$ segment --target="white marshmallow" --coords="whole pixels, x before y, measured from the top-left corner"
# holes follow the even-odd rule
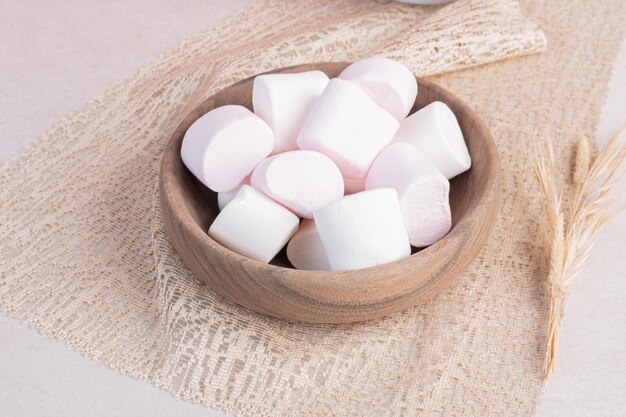
[[[302,149],[314,150],[324,153],[336,163],[344,178],[354,180],[359,180],[364,178],[371,164],[380,151],[390,142],[398,128],[399,124],[392,116],[377,105],[359,88],[350,82],[338,79],[332,79],[327,86],[311,110],[300,132],[298,139],[298,146]]]
[[[418,88],[416,78],[408,68],[399,62],[381,57],[373,57],[355,62],[344,69],[340,74],[338,78],[352,82],[358,86],[377,104],[398,120],[404,119],[409,113],[416,99]]]
[[[215,109],[204,115],[194,122],[185,133],[181,149],[181,158],[186,166],[201,182],[214,191],[219,192],[231,190],[237,186],[254,168],[261,161],[270,153],[274,145],[274,140],[271,128],[260,118],[241,105],[227,105]]]
[[[250,181],[250,176],[247,176],[238,186],[231,190],[217,193],[217,197],[218,207],[220,211],[230,202],[233,200],[243,185],[249,185]]]
[[[239,186],[229,191],[219,192],[217,196],[218,207],[220,211],[224,209],[224,207],[234,199],[236,195],[239,191],[241,187],[242,186]]]
[[[235,197],[217,216],[208,231],[209,236],[224,246],[240,254],[259,261],[267,263],[280,251],[298,229],[299,223],[298,217],[282,206],[248,185],[243,185]]]
[[[256,167],[251,176],[251,185],[286,207],[299,217],[312,218],[315,210],[341,198],[344,192],[344,185],[342,176],[338,169],[331,159],[322,153],[306,150],[298,150],[281,153],[265,159]]]
[[[399,141],[407,142],[412,145],[441,172],[450,179],[471,168],[471,160],[461,129],[453,112],[446,104],[436,101],[421,109],[401,122],[400,127],[394,138],[394,142]]]
[[[390,187],[397,190],[410,243],[416,247],[423,247],[433,244],[447,234],[451,227],[451,214],[448,197],[449,193],[449,181],[410,144],[402,142],[398,142],[387,147],[375,160],[368,174],[366,185],[367,189]]]
[[[283,74],[266,74],[255,77],[253,86],[252,99],[254,112],[267,122],[274,132],[275,144],[272,154],[297,149],[297,136],[308,113],[329,81],[328,75],[320,71],[310,71],[308,72]]]
[[[293,266],[298,269],[315,270],[329,271],[330,267],[327,255],[317,229],[313,220],[305,219],[302,222],[298,230],[289,242],[287,246],[287,256]]]
[[[328,257],[330,266],[333,271],[365,268],[390,262],[410,256],[411,250],[396,191],[390,188],[370,190],[347,196],[316,211],[314,215],[316,225]]]

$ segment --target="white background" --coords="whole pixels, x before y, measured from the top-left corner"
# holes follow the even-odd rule
[[[179,1],[157,0],[67,0],[63,1],[3,0],[0,11],[0,165],[21,152],[61,119],[107,89],[123,82],[162,53],[176,46],[179,42],[250,4],[253,0],[183,0]],[[551,378],[540,403],[538,416],[601,417],[626,415],[626,217],[622,215],[606,227],[583,273],[572,286],[567,301],[555,374]],[[225,414],[177,399],[147,383],[123,376],[94,361],[88,360],[62,343],[45,338],[22,324],[0,313],[0,416],[63,416],[72,415],[109,416],[221,416]],[[598,134],[601,144],[626,121],[626,48],[621,49]],[[626,205],[623,187],[617,204]]]

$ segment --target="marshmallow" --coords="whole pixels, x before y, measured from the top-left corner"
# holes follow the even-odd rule
[[[192,124],[186,132],[183,141],[181,151],[181,158],[186,166],[201,182],[214,191],[219,192],[231,190],[237,186],[254,168],[263,159],[270,154],[274,145],[274,140],[271,128],[259,117],[255,115],[243,106],[235,105],[227,105],[215,109],[202,116]]]
[[[302,149],[314,150],[324,153],[336,163],[344,178],[354,180],[359,180],[364,178],[371,164],[380,151],[390,142],[398,128],[399,124],[392,116],[377,105],[359,88],[350,82],[338,79],[332,79],[327,86],[311,110],[300,132],[298,139],[298,146]]]
[[[298,230],[289,242],[287,246],[287,256],[292,265],[298,269],[330,271],[330,266],[328,262],[328,258],[314,221],[306,219],[302,222]]]
[[[240,254],[259,261],[267,263],[280,251],[298,229],[299,223],[298,217],[282,206],[248,185],[243,185],[235,197],[217,216],[208,231],[209,236],[224,246]]]
[[[225,206],[233,200],[241,188],[241,186],[237,186],[237,187],[233,189],[228,191],[220,192],[217,195],[218,207],[220,211],[224,209]]]
[[[252,186],[286,207],[299,217],[312,218],[315,210],[341,198],[344,192],[344,186],[341,174],[332,160],[322,153],[306,150],[298,150],[281,153],[263,160],[253,171],[250,182]]]
[[[217,197],[218,207],[220,211],[230,202],[233,200],[243,185],[249,185],[250,181],[250,176],[247,176],[238,186],[230,190],[217,193]]]
[[[274,154],[297,149],[297,137],[307,115],[315,102],[324,89],[329,80],[328,76],[319,70],[299,73],[281,74],[266,74],[255,77],[253,86],[252,99],[254,112],[269,124],[273,131],[275,137]]]
[[[344,179],[344,193],[345,195],[349,195],[357,193],[365,190],[365,179],[359,180],[350,180]]]
[[[380,189],[370,190],[347,196],[316,211],[314,215],[316,225],[328,258],[330,267],[333,271],[365,268],[390,262],[410,256],[411,250],[398,198],[397,192],[389,187]]]
[[[401,122],[400,127],[393,141],[403,141],[411,144],[449,179],[469,169],[471,165],[471,160],[461,129],[453,112],[446,104],[436,101],[421,109]]]
[[[418,88],[416,78],[408,68],[399,62],[380,57],[374,57],[355,62],[344,69],[340,74],[338,78],[352,82],[359,87],[377,104],[398,120],[404,119],[409,113],[416,99]]]
[[[447,234],[451,227],[451,214],[448,197],[449,191],[449,181],[410,144],[402,142],[398,142],[387,147],[377,158],[372,165],[367,177],[366,188],[370,189],[390,187],[397,190],[410,243],[416,247],[423,247],[433,244]]]

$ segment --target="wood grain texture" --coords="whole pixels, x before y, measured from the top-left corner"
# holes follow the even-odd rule
[[[199,182],[184,166],[180,157],[181,144],[186,130],[200,116],[221,105],[238,104],[251,108],[252,77],[233,85],[212,96],[185,117],[172,136],[164,154],[160,174],[160,196],[164,222],[172,244],[183,261],[198,278],[223,297],[257,312],[288,320],[315,323],[341,323],[363,321],[384,316],[409,308],[430,298],[454,282],[476,257],[488,237],[497,215],[500,196],[500,166],[494,142],[487,128],[470,108],[446,90],[430,82],[418,78],[419,91],[417,100],[411,113],[436,100],[446,103],[457,116],[472,159],[472,169],[451,180],[450,201],[452,213],[452,229],[442,240],[402,260],[370,268],[350,271],[332,272],[298,270],[291,268],[283,250],[269,265],[244,257],[222,246],[207,235],[208,228],[218,213],[217,195]],[[272,72],[298,72],[316,69],[322,70],[330,77],[336,77],[348,63],[315,63],[280,69]]]

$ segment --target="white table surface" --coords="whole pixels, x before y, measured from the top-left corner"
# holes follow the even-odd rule
[[[254,0],[169,0],[66,0],[62,2],[37,0],[3,0],[0,11],[0,165],[21,152],[62,118],[105,90],[121,83],[160,54],[176,46],[179,42],[250,4]],[[606,227],[582,275],[572,285],[567,303],[555,373],[545,390],[538,412],[540,417],[602,417],[626,415],[626,218],[622,215]],[[85,358],[61,342],[52,341],[17,321],[0,313],[0,416],[63,416],[72,415],[109,416],[225,416],[222,412],[208,409],[178,399],[146,382],[123,376],[99,363]],[[626,47],[622,47],[597,136],[603,144],[626,120]],[[622,187],[619,204],[626,207],[626,189]]]

